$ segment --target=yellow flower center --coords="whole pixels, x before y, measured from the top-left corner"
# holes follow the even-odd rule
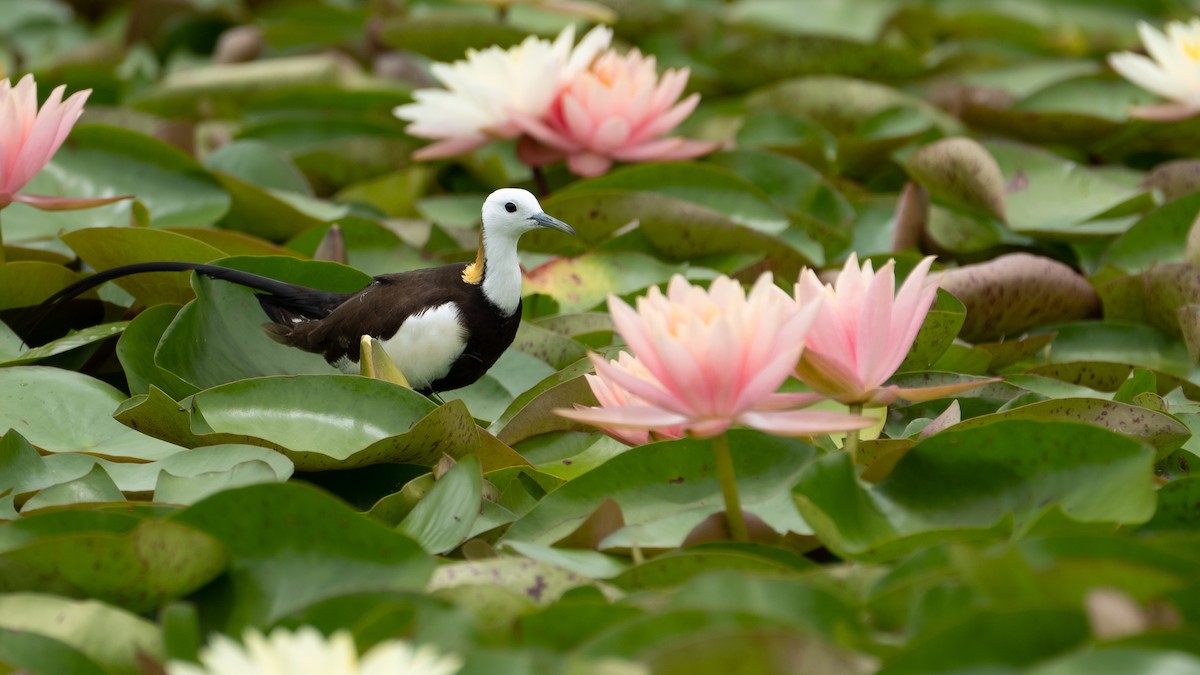
[[[1200,61],[1200,40],[1186,40],[1182,42],[1181,47],[1184,53],[1193,61]]]

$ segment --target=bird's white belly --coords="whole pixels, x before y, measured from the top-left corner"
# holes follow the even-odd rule
[[[391,338],[382,341],[385,351],[415,389],[427,388],[430,384],[448,373],[452,365],[464,351],[466,345],[465,332],[458,307],[453,303],[445,303],[408,318]],[[357,371],[357,365],[345,364]]]

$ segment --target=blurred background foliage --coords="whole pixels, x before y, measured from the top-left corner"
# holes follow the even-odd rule
[[[326,632],[349,627],[362,649],[397,635],[464,655],[464,673],[1200,673],[1200,616],[1197,452],[1200,334],[1200,118],[1158,123],[1129,117],[1129,107],[1157,100],[1108,69],[1108,53],[1139,48],[1137,23],[1189,18],[1199,8],[1183,0],[735,0],[125,0],[0,0],[0,69],[6,77],[35,73],[43,96],[56,84],[94,90],[79,125],[28,193],[136,199],[84,211],[42,212],[17,203],[0,212],[7,261],[0,271],[0,536],[0,672],[150,674],[165,658],[191,659],[207,633],[310,624]],[[761,524],[753,544],[731,544],[720,530],[720,496],[705,444],[687,439],[631,448],[548,412],[589,398],[587,350],[615,351],[607,295],[633,296],[679,272],[699,281],[724,273],[748,281],[768,269],[787,287],[804,266],[832,267],[852,251],[909,269],[925,253],[946,267],[941,294],[896,382],[912,386],[1002,376],[958,399],[889,407],[857,468],[825,438],[806,443],[743,430],[730,437],[745,505]],[[249,291],[179,273],[129,278],[72,303],[33,330],[27,309],[87,272],[145,260],[207,261],[330,290],[357,290],[373,275],[474,258],[482,197],[505,184],[539,189],[545,211],[574,225],[579,237],[535,233],[524,238],[525,319],[515,345],[483,380],[436,403],[383,381],[332,374],[322,359],[271,343]],[[495,44],[506,47],[575,22],[612,24],[616,44],[656,54],[660,68],[686,67],[703,101],[679,133],[721,144],[719,152],[692,162],[619,166],[599,178],[579,179],[553,165],[537,180],[506,141],[449,161],[413,162],[421,145],[390,112],[432,81],[428,66]]]

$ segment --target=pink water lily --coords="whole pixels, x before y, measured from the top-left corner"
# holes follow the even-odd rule
[[[899,398],[917,401],[943,397],[982,384],[977,382],[922,388],[901,388],[884,384],[895,372],[909,352],[936,296],[937,283],[928,276],[934,257],[926,257],[911,272],[899,290],[895,291],[894,260],[888,260],[877,273],[869,260],[860,267],[856,255],[851,253],[835,283],[823,285],[813,270],[805,268],[795,288],[796,301],[825,298],[813,327],[807,334],[805,350],[797,368],[798,377],[817,392],[846,404],[867,405],[886,405]]]
[[[1130,112],[1132,116],[1163,121],[1172,121],[1187,118],[1200,113],[1200,18],[1194,18],[1189,22],[1167,22],[1165,33],[1144,22],[1139,23],[1138,32],[1149,56],[1128,52],[1109,54],[1108,62],[1115,71],[1133,83],[1168,100],[1164,103],[1134,107]]]
[[[55,87],[39,111],[37,103],[37,85],[32,75],[26,75],[13,87],[8,79],[0,80],[0,210],[16,201],[46,210],[78,209],[106,204],[126,197],[114,197],[94,199],[80,199],[23,194],[18,193],[50,160],[62,144],[80,116],[91,90],[80,91],[63,100],[65,86]]]
[[[536,166],[565,158],[571,171],[582,176],[597,176],[608,171],[614,160],[633,162],[685,160],[710,152],[718,147],[715,143],[665,136],[692,113],[699,101],[699,94],[693,94],[679,102],[689,76],[688,68],[667,70],[659,79],[655,58],[634,49],[623,56],[610,49],[595,60],[592,66],[572,79],[543,117],[519,113],[514,119],[534,142],[523,142],[518,148],[519,156],[528,164]]]
[[[465,59],[449,64],[440,62],[432,67],[432,74],[444,87],[420,89],[413,93],[414,102],[393,109],[396,116],[410,122],[406,130],[412,135],[437,141],[413,154],[415,159],[424,160],[456,156],[480,147],[491,140],[514,138],[522,132],[514,120],[517,115],[539,117],[545,114],[563,87],[579,73],[586,69],[600,52],[609,46],[612,30],[602,26],[595,27],[575,46],[575,26],[569,25],[552,41],[531,36],[509,50],[495,46],[482,50],[469,50]]]
[[[739,283],[722,275],[706,290],[677,275],[671,279],[665,295],[655,287],[637,301],[637,310],[612,295],[608,304],[616,328],[635,358],[615,361],[593,356],[597,375],[590,381],[601,407],[557,411],[560,415],[608,429],[614,435],[628,441],[642,441],[642,433],[654,432],[669,437],[684,434],[702,438],[717,436],[735,424],[784,435],[800,436],[866,427],[872,421],[856,415],[795,409],[799,403],[811,403],[811,399],[776,392],[792,371],[803,350],[806,335],[818,314],[820,297],[797,304],[764,273],[748,294]]]

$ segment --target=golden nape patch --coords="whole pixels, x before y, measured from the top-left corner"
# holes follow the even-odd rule
[[[477,285],[482,282],[484,270],[484,254],[482,246],[480,246],[476,260],[465,268],[461,277],[463,282],[468,284]]]

